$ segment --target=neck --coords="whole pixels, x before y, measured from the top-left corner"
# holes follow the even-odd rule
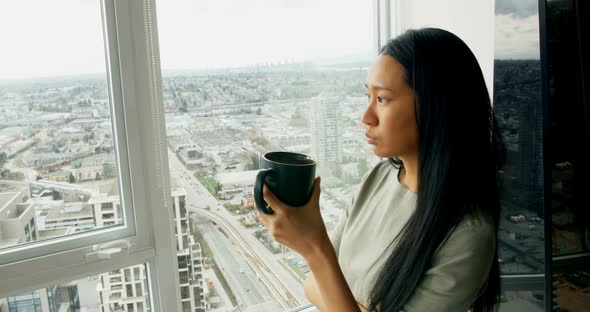
[[[402,160],[404,169],[400,174],[400,183],[413,192],[416,193],[418,192],[418,155],[409,156],[399,157]]]

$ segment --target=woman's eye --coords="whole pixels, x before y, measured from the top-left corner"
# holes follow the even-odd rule
[[[384,101],[383,97],[379,96],[378,95],[377,99],[379,103],[382,103]]]

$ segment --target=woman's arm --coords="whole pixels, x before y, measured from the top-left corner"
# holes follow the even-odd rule
[[[274,212],[269,215],[258,213],[258,218],[269,231],[276,241],[290,248],[300,254],[306,261],[315,277],[317,288],[323,303],[323,312],[360,312],[359,308],[339,266],[336,253],[327,233],[319,208],[320,188],[320,179],[316,178],[313,193],[308,203],[300,207],[291,207],[280,201],[265,185],[263,189],[264,200],[271,206]]]
[[[356,312],[361,311],[346,281],[339,265],[335,251],[330,241],[326,239],[327,243],[324,247],[318,249],[314,252],[306,255],[305,259],[313,275],[313,279],[319,299],[316,299],[320,304],[319,308],[321,312],[342,311],[347,311]]]
[[[320,311],[325,311],[326,309],[323,302],[322,298],[320,295],[318,287],[313,273],[311,271],[305,280],[304,287],[304,293],[307,299]],[[358,304],[359,309],[363,312],[368,312],[368,310],[362,306],[363,305]]]
[[[307,299],[320,311],[325,310],[323,302],[319,292],[313,272],[310,272],[307,277],[304,283],[304,294]]]

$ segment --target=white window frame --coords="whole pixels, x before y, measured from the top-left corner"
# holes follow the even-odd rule
[[[112,107],[114,143],[117,148],[121,205],[125,212],[125,227],[102,229],[4,250],[0,254],[0,298],[94,275],[133,265],[147,263],[150,297],[154,311],[180,311],[180,294],[172,217],[172,209],[162,96],[158,42],[156,31],[155,0],[131,0],[127,1],[101,0],[110,103]],[[96,256],[97,247],[113,251],[111,258],[103,259]]]
[[[374,33],[374,38],[373,42],[374,46],[374,50],[378,53],[381,47],[385,45],[387,41],[401,34],[406,28],[404,17],[404,0],[372,0],[373,14],[375,18],[373,23]]]

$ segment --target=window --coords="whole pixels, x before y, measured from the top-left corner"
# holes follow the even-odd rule
[[[544,198],[544,149],[542,85],[539,33],[539,13],[536,1],[526,1],[530,4],[523,7],[521,1],[508,1],[504,3],[496,2],[495,31],[494,94],[493,104],[495,113],[501,128],[506,150],[506,161],[498,176],[501,187],[500,197],[502,206],[498,239],[500,269],[503,281],[503,299],[506,303],[502,309],[506,311],[515,311],[522,310],[541,311],[545,310],[545,274],[547,266],[545,256],[546,245],[545,232],[546,208]]]
[[[319,164],[317,174],[323,177],[322,214],[329,230],[337,222],[349,197],[363,175],[378,159],[372,155],[364,140],[364,129],[359,119],[366,106],[363,85],[371,59],[375,55],[372,33],[372,7],[368,2],[316,1],[311,2],[241,1],[157,1],[164,104],[166,115],[167,142],[174,207],[179,267],[189,266],[188,272],[180,271],[181,298],[193,297],[182,305],[188,309],[202,305],[224,309],[289,310],[306,304],[302,283],[309,270],[300,256],[274,241],[255,219],[252,187],[262,153],[273,150],[288,150],[311,155]],[[199,257],[202,248],[202,261],[192,261],[190,256]],[[203,297],[194,293],[210,292]]]
[[[589,115],[588,88],[583,85],[588,79],[588,71],[583,52],[588,46],[587,35],[583,31],[588,29],[588,7],[578,1],[547,1],[547,64],[549,86],[548,109],[550,113],[551,155],[550,169],[552,174],[551,185],[551,222],[550,226],[552,238],[552,276],[553,304],[556,309],[575,312],[587,310],[590,305],[590,294],[588,290],[590,283],[590,218],[586,193],[590,186],[586,177],[590,174],[586,160],[590,154]]]
[[[36,311],[40,312],[67,311],[122,311],[117,308],[122,307],[124,302],[132,301],[136,304],[138,312],[148,312],[143,307],[147,307],[150,300],[147,281],[145,273],[129,279],[124,279],[123,284],[135,282],[132,287],[128,284],[126,295],[122,293],[122,284],[120,280],[122,270],[115,270],[61,284],[22,293],[18,295],[6,297],[4,304],[0,299],[0,309],[12,312]],[[142,264],[134,266],[135,269],[145,272],[146,266]],[[120,282],[111,282],[117,277]]]
[[[0,215],[1,249],[13,249],[42,240],[51,240],[76,233],[104,228],[104,224],[98,222],[89,227],[72,224],[62,224],[49,228],[44,225],[56,219],[79,218],[101,213],[101,203],[120,202],[119,189],[120,182],[114,139],[111,108],[113,104],[109,99],[100,6],[98,1],[76,4],[71,1],[63,1],[58,5],[40,3],[32,9],[28,4],[6,3],[2,5],[2,28],[19,30],[5,32],[4,42],[12,48],[3,50],[0,62],[2,67],[0,104],[2,129],[0,133],[1,158]],[[39,226],[29,234],[15,229],[18,223],[26,224],[30,219]],[[76,5],[77,15],[65,14],[63,8],[70,5]],[[105,173],[105,163],[116,169]],[[123,219],[112,225],[123,225]],[[43,211],[48,212],[44,217],[38,214]],[[67,25],[78,25],[74,29]]]
[[[170,311],[178,310],[180,289],[176,288],[175,257],[167,253],[156,253],[157,248],[170,249],[172,226],[164,221],[155,228],[156,220],[173,220],[169,207],[171,200],[161,148],[157,140],[164,128],[158,128],[157,70],[147,61],[155,58],[152,23],[154,5],[150,0],[133,2],[60,0],[55,2],[15,3],[0,3],[0,35],[11,48],[0,51],[0,139],[0,305],[8,301],[34,309],[42,300],[62,301],[75,290],[61,287],[58,292],[32,290],[56,280],[78,280],[102,272],[110,272],[98,279],[104,288],[113,286],[96,301],[120,310],[130,302],[123,301],[128,295],[152,298],[133,302],[133,311],[147,310]],[[120,267],[128,267],[145,272],[144,263],[150,264],[144,274],[123,274]],[[152,277],[149,287],[137,287],[146,283],[147,276]]]

